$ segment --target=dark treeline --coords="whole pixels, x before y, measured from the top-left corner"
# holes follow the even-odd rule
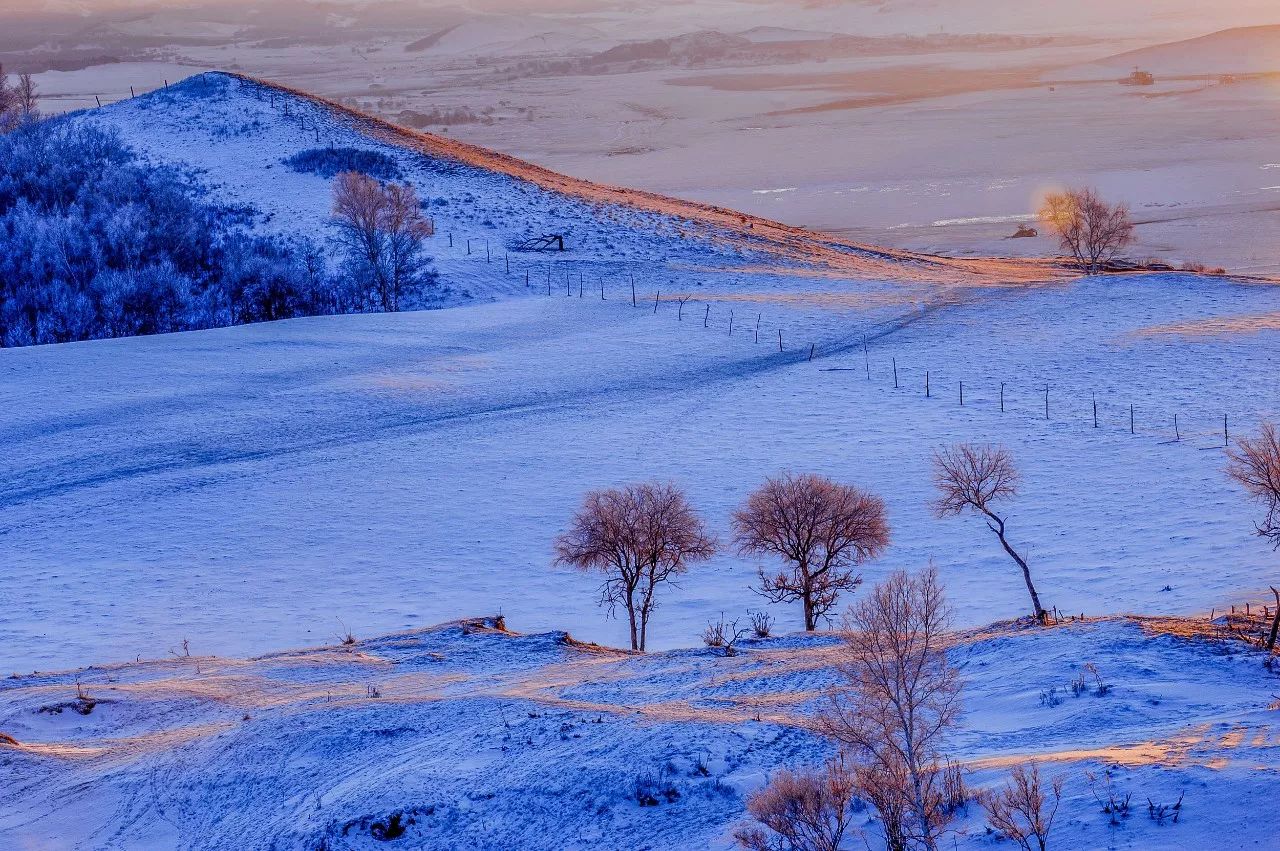
[[[145,163],[115,134],[81,122],[57,120],[25,122],[0,138],[0,346],[15,346],[206,328],[301,316],[382,309],[382,303],[371,289],[370,277],[349,260],[333,273],[320,246],[302,237],[263,236],[252,233],[253,210],[211,204],[197,182],[176,169]],[[426,270],[417,279],[424,288],[435,280]]]

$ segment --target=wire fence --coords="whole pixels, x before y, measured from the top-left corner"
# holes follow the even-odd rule
[[[909,362],[884,343],[891,337],[869,330],[834,339],[812,329],[772,320],[764,310],[744,311],[720,302],[713,293],[692,293],[672,279],[654,283],[654,261],[612,261],[589,259],[535,259],[506,252],[496,255],[488,238],[462,237],[447,231],[436,236],[459,256],[498,266],[497,274],[522,278],[525,288],[544,297],[611,302],[655,316],[664,315],[739,339],[743,337],[788,362],[808,362],[824,373],[854,375],[876,386],[944,404],[1054,423],[1070,423],[1091,431],[1155,439],[1160,445],[1183,445],[1205,451],[1229,449],[1242,419],[1227,411],[1215,413],[1154,404],[1150,397],[1126,401],[1115,391],[1082,391],[1079,383],[990,378],[975,380],[959,377],[955,365],[940,369]],[[854,361],[828,366],[836,357]],[[619,265],[636,267],[634,271],[616,269]]]
[[[701,319],[704,328],[725,330],[729,337],[745,334],[756,344],[776,348],[775,354],[789,360],[814,362],[861,351],[861,365],[819,367],[829,373],[863,373],[865,380],[941,401],[949,401],[960,407],[983,407],[1003,413],[1029,413],[1048,422],[1070,420],[1096,430],[1159,438],[1161,444],[1196,444],[1202,450],[1230,448],[1232,437],[1232,416],[1226,411],[1209,419],[1202,413],[1189,415],[1176,410],[1157,413],[1136,402],[1119,402],[1105,394],[1101,405],[1096,391],[1083,400],[1077,388],[1055,388],[1053,381],[1036,384],[1023,380],[970,382],[943,371],[909,365],[877,344],[874,361],[871,342],[882,343],[886,335],[864,334],[832,343],[782,324],[766,323],[764,312],[717,311],[713,322],[714,296],[699,297],[679,289],[671,280],[665,295],[661,285],[645,286],[632,271],[622,280],[595,267],[635,266],[644,278],[652,276],[656,263],[648,260],[546,259],[518,255],[514,260],[505,245],[499,258],[489,237],[459,235],[451,228],[434,235],[451,250],[502,268],[503,277],[523,277],[526,290],[539,290],[547,297],[611,300],[658,315],[664,306],[672,307],[678,321]],[[302,102],[268,85],[248,85],[248,91],[305,132],[313,134],[317,144],[333,138],[331,125],[319,119],[320,105]],[[149,90],[129,85],[127,97],[123,91],[90,95],[77,98],[100,106],[168,88],[168,80]],[[696,317],[692,305],[702,304],[702,317]],[[54,96],[60,100],[75,100],[77,96]]]

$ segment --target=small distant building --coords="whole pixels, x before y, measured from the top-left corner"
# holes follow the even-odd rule
[[[1119,81],[1120,85],[1141,86],[1150,86],[1155,84],[1155,78],[1153,74],[1149,72],[1135,69],[1129,76]]]

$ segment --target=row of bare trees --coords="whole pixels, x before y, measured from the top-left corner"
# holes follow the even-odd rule
[[[772,575],[761,568],[759,592],[772,602],[801,602],[806,630],[814,630],[844,592],[856,588],[861,581],[855,566],[880,554],[888,545],[889,531],[882,499],[818,475],[786,473],[766,481],[733,516],[734,544],[743,555],[776,555],[785,567]],[[556,563],[604,575],[600,601],[612,614],[621,606],[629,618],[632,650],[644,650],[657,588],[686,572],[691,564],[710,559],[720,544],[678,488],[671,484],[642,483],[588,493],[566,532],[555,543]]]
[[[747,809],[754,822],[734,832],[739,845],[752,851],[837,851],[854,826],[850,807],[859,798],[877,813],[885,847],[891,851],[936,850],[956,807],[956,783],[947,775],[952,763],[943,755],[947,734],[955,725],[959,709],[959,676],[946,658],[944,637],[950,619],[936,572],[931,568],[913,577],[901,572],[891,576],[849,610],[844,621],[844,659],[837,667],[842,684],[830,692],[828,704],[814,728],[839,746],[839,755],[817,770],[780,771],[767,786],[749,799]],[[1017,476],[1005,452],[960,445],[935,457],[935,472],[942,495],[935,507],[940,514],[972,509],[986,517],[989,526],[1022,569],[1034,602],[1036,598],[1025,563],[1004,540],[1004,520],[990,508],[995,500],[1015,493]],[[977,796],[993,829],[1024,851],[1046,851],[1064,787],[1062,777],[1043,778],[1034,762],[1014,766],[1005,785]],[[1258,534],[1280,550],[1280,430],[1264,421],[1257,436],[1239,439],[1229,456],[1228,474],[1265,508],[1255,527]],[[1267,647],[1274,650],[1280,619],[1278,610]]]
[[[775,573],[760,566],[757,592],[773,603],[801,603],[805,630],[812,631],[834,610],[841,595],[857,588],[862,580],[858,566],[883,554],[891,538],[883,499],[860,489],[819,475],[786,473],[767,479],[733,515],[733,546],[740,555],[775,558],[783,565]],[[567,530],[555,541],[556,563],[603,575],[600,603],[613,615],[619,607],[626,611],[630,625],[632,650],[644,650],[658,589],[716,553],[720,544],[678,488],[668,483],[643,483],[588,493]],[[1028,562],[1009,542],[999,504],[1017,494],[1018,476],[1012,457],[1005,449],[987,445],[959,444],[936,453],[932,462],[938,497],[932,507],[939,518],[969,512],[981,515],[1020,570],[1031,599],[1033,618],[1044,623],[1047,616],[1031,578]]]

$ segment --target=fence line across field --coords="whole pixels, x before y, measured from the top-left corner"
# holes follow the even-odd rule
[[[1227,448],[1231,444],[1230,417],[1224,413],[1220,424],[1189,431],[1187,421],[1176,411],[1168,420],[1167,427],[1173,439],[1161,441],[1161,445],[1186,442],[1187,438],[1215,437],[1215,445],[1198,447],[1205,450]],[[589,290],[594,295],[598,288],[600,300],[608,301],[606,276],[600,274],[589,288],[582,263],[601,262],[576,259],[559,262],[563,266],[565,297],[585,298]],[[444,235],[451,249],[465,248],[465,256],[478,256],[481,252],[487,265],[495,261],[489,237],[460,237],[456,246],[454,231],[448,230]],[[545,266],[545,293],[551,297],[559,286],[555,260],[527,263],[523,271],[526,287],[531,288]],[[131,84],[127,99],[123,92],[102,92],[81,96],[51,96],[56,100],[94,101],[97,106],[133,98],[144,92]],[[295,119],[304,131],[314,131],[317,144],[321,139],[321,124],[313,118],[310,128],[303,108],[316,106],[309,104],[291,111],[288,100],[282,93],[280,110],[286,118]],[[861,344],[864,362],[861,367],[825,367],[824,372],[864,372],[868,381],[873,380],[869,343],[864,335]],[[974,384],[959,379],[953,391],[960,407],[972,406],[976,401],[973,395]],[[797,358],[810,362],[828,355],[813,340],[797,349]],[[1043,420],[1053,421],[1052,383],[1036,390],[1043,396]],[[1127,413],[1128,431],[1133,435],[1150,433],[1139,427],[1139,408],[1130,402]],[[624,290],[633,307],[640,307],[641,300],[634,273],[629,273]],[[902,373],[907,369],[892,355],[889,363],[894,389],[903,389]],[[925,368],[923,378],[923,396],[929,400],[937,396],[934,372]],[[1097,429],[1104,429],[1095,392],[1090,400],[1088,424]],[[251,86],[255,97],[276,107],[276,91],[268,86]],[[682,322],[685,304],[699,300],[690,294],[682,293],[667,300],[677,304],[677,319]],[[1013,382],[999,383],[999,406],[1001,413],[1007,412],[1006,390]],[[759,344],[764,312],[758,312],[751,334],[755,343]],[[786,353],[786,336],[782,325],[776,328],[778,353]],[[500,261],[506,275],[512,275],[513,267],[510,252],[505,252]],[[707,299],[702,318],[704,328],[711,329],[711,299]],[[661,287],[654,288],[652,313],[656,315],[662,303]],[[728,336],[733,336],[735,313],[731,307],[728,320]],[[148,90],[152,92],[168,88],[166,79],[162,85]],[[652,266],[651,261],[631,261],[640,266]],[[521,274],[518,259],[514,274]],[[966,405],[966,385],[969,390],[969,401]],[[118,94],[114,101],[102,99]]]
[[[843,345],[837,352],[826,351],[814,340],[804,340],[788,349],[786,341],[795,339],[784,325],[767,328],[766,339],[775,340],[778,353],[793,352],[796,362],[810,362],[855,350],[862,353],[861,365],[818,367],[824,373],[860,373],[868,381],[890,384],[897,390],[909,390],[908,378],[915,379],[922,398],[954,401],[960,408],[989,405],[1003,413],[1022,413],[1047,422],[1080,422],[1092,429],[1161,438],[1160,445],[1211,441],[1211,445],[1199,446],[1201,450],[1221,450],[1230,446],[1232,421],[1228,412],[1208,423],[1205,417],[1195,418],[1178,411],[1154,419],[1146,413],[1152,409],[1134,403],[1100,399],[1095,390],[1082,397],[1079,392],[1057,395],[1053,384],[1011,381],[983,383],[960,378],[941,385],[936,371],[928,367],[918,371],[891,354],[886,361],[873,360],[869,338],[863,334],[854,346]],[[524,275],[526,286],[532,290],[539,280],[544,296],[622,302],[656,315],[664,304],[671,306],[678,322],[701,320],[702,328],[720,330],[730,337],[742,326],[735,307],[713,316],[714,297],[655,287],[650,297],[634,272],[590,272],[593,263],[617,265],[617,261],[600,261],[592,259],[512,259],[508,252],[496,261],[487,238],[458,238],[446,233],[454,249],[488,263],[498,262],[507,274]],[[756,311],[755,322],[747,322],[746,332],[758,345],[764,325],[762,311]],[[703,310],[688,317],[690,303],[703,302]],[[609,299],[610,281],[621,293],[621,299]],[[652,261],[623,261],[651,270]],[[1070,415],[1062,415],[1062,400],[1071,400]]]

